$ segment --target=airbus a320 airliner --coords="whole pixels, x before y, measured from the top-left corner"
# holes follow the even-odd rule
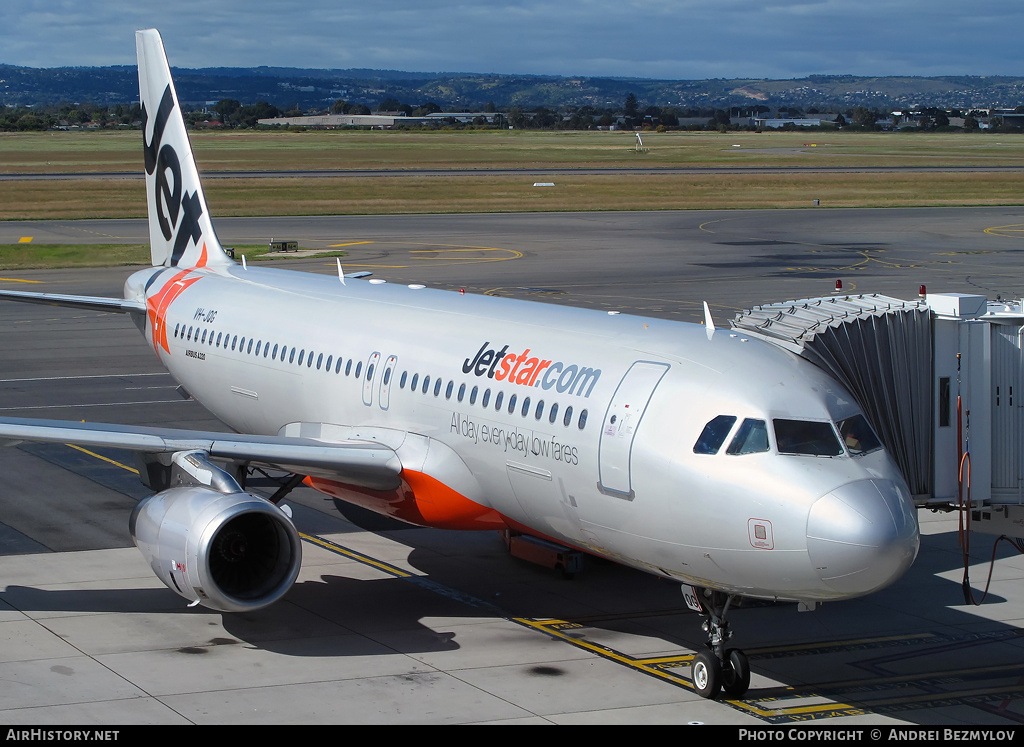
[[[190,602],[225,612],[257,610],[285,596],[298,575],[301,553],[299,535],[278,501],[298,483],[410,524],[468,530],[500,530],[541,538],[680,582],[690,604],[705,614],[708,645],[693,661],[694,687],[704,697],[741,696],[749,687],[750,667],[742,650],[729,647],[728,608],[739,597],[814,602],[866,595],[891,583],[911,565],[919,547],[919,531],[909,489],[849,393],[824,372],[788,351],[709,326],[354,279],[252,267],[229,258],[214,231],[159,33],[145,29],[137,38],[152,267],[136,272],[125,282],[123,299],[3,291],[2,298],[129,314],[172,377],[235,433],[203,432],[24,419],[0,420],[0,440],[66,442],[131,449],[152,496],[140,502],[129,520],[133,539],[163,583]],[[275,467],[295,476],[270,501],[244,491],[244,476],[249,466]]]

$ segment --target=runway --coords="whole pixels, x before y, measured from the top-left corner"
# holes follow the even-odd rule
[[[595,559],[572,581],[509,557],[497,535],[414,529],[347,508],[304,488],[288,497],[305,540],[302,576],[283,602],[258,614],[226,615],[190,608],[157,581],[127,535],[127,513],[144,493],[127,454],[51,445],[22,445],[0,450],[0,636],[0,719],[8,724],[275,723],[639,723],[780,725],[804,722],[851,725],[1024,723],[1023,559],[999,549],[988,596],[981,606],[965,604],[960,587],[963,570],[955,516],[922,514],[922,553],[905,578],[878,594],[798,614],[794,605],[749,605],[731,615],[736,644],[752,658],[752,687],[742,702],[705,702],[689,687],[689,661],[704,639],[697,616],[686,609],[677,586]],[[706,299],[719,326],[753,304],[831,294],[840,279],[845,292],[915,298],[920,287],[1006,298],[1023,295],[1024,207],[958,209],[748,211],[218,219],[217,231],[228,247],[296,239],[302,249],[343,250],[345,271],[367,270],[386,280],[697,322]],[[131,322],[123,316],[0,302],[0,415],[222,429],[199,404],[181,398]],[[149,240],[145,221],[0,222],[0,243],[143,242]],[[66,271],[0,271],[0,288],[118,297],[131,267]],[[993,537],[973,536],[970,577],[979,599],[988,573]],[[335,259],[276,259],[283,268],[334,274]]]
[[[719,174],[836,174],[871,173],[1001,173],[1021,171],[1024,167],[1016,165],[991,165],[898,166],[875,165],[824,166],[733,166],[640,167],[514,168],[417,168],[395,169],[341,169],[242,171],[230,170],[203,172],[203,179],[237,178],[254,179],[307,178],[424,177],[534,176],[676,175]],[[142,179],[143,175],[136,172],[120,171],[98,172],[0,173],[0,181],[98,180],[123,179]],[[776,149],[747,149],[755,153],[778,153]],[[803,148],[791,152],[806,152]]]

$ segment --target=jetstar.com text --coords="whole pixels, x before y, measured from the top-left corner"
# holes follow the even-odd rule
[[[489,341],[484,343],[473,357],[465,359],[462,369],[463,373],[524,386],[537,387],[547,390],[554,388],[557,392],[589,397],[601,374],[601,370],[576,364],[570,364],[544,359],[532,354],[529,348],[519,352],[510,352],[507,344],[499,349],[490,347]]]

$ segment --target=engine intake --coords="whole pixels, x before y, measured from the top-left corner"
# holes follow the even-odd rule
[[[140,501],[132,513],[129,526],[133,540],[157,576],[169,588],[192,603],[223,612],[238,612],[258,610],[280,599],[293,585],[301,565],[301,546],[297,531],[287,515],[273,504],[258,496],[242,492],[225,494],[205,487],[189,486],[168,489]]]

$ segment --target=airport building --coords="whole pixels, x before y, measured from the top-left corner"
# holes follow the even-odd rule
[[[461,123],[472,123],[480,120],[491,124],[499,114],[492,112],[444,112],[430,114],[423,117],[413,117],[398,113],[380,113],[368,115],[338,114],[328,114],[258,119],[258,124],[262,126],[297,126],[318,129],[329,129],[345,127],[368,127],[380,129],[389,129],[399,126],[407,126],[416,127],[420,126],[441,125],[450,120]]]

